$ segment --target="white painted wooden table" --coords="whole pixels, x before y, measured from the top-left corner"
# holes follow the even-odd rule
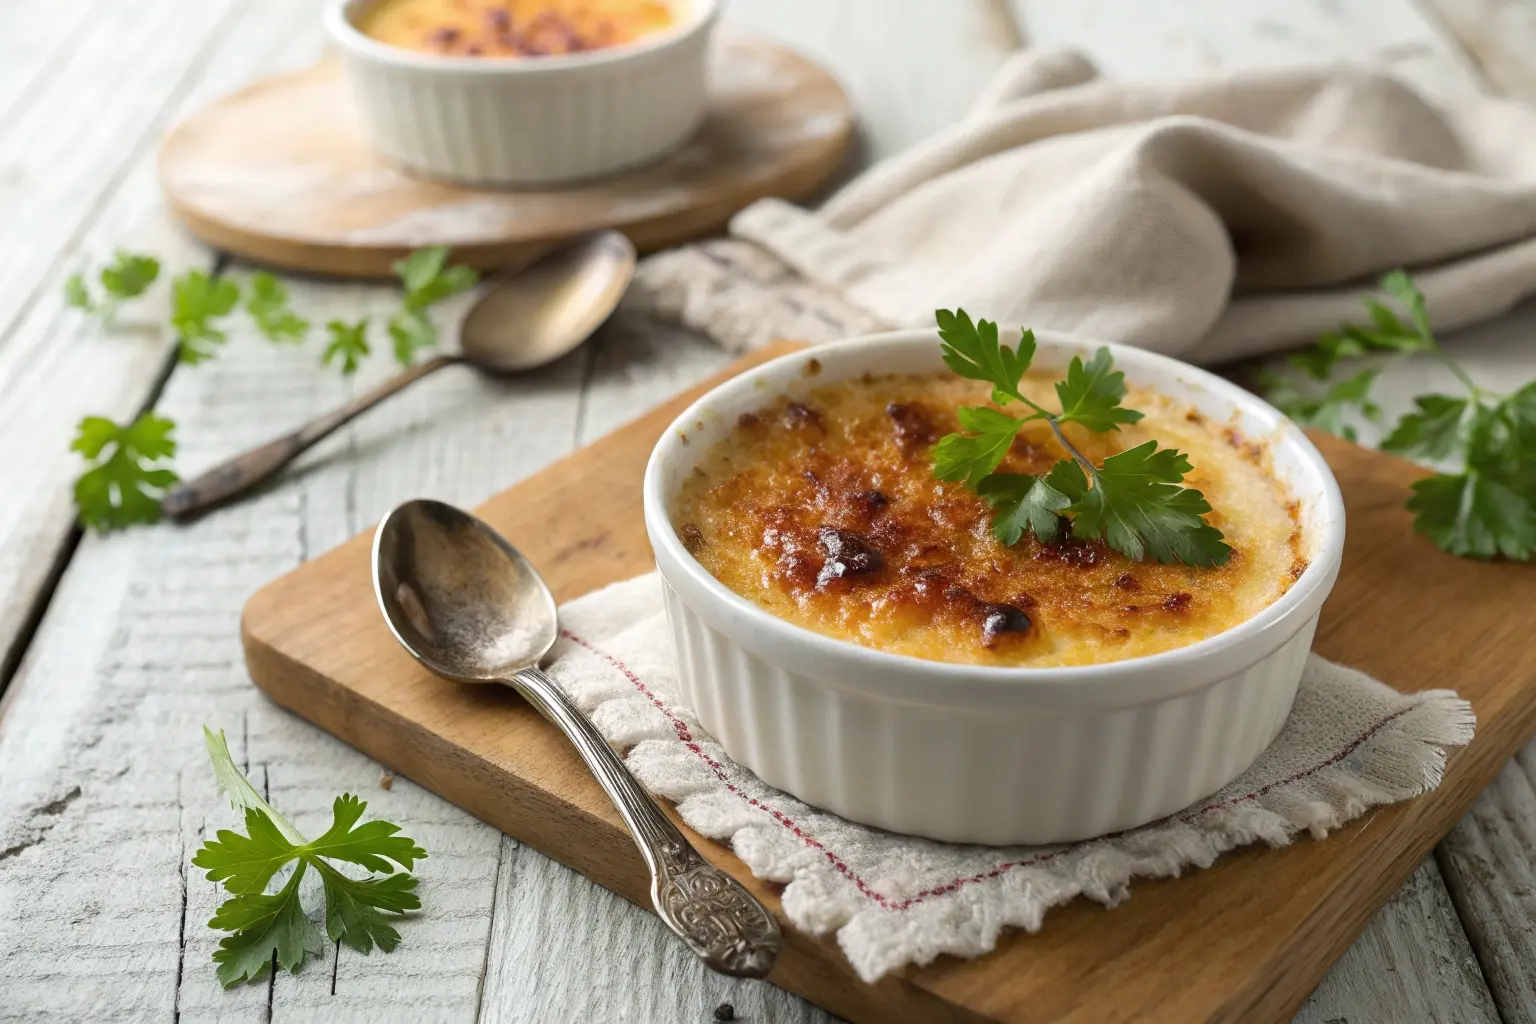
[[[377,764],[267,703],[247,682],[237,638],[238,609],[258,585],[364,528],[400,499],[426,494],[470,505],[622,422],[727,361],[718,350],[690,335],[619,321],[561,364],[511,383],[492,383],[459,371],[440,374],[316,450],[285,485],[187,528],[161,527],[81,540],[73,530],[68,486],[79,467],[66,445],[84,413],[126,418],[150,402],[178,420],[184,475],[331,406],[390,369],[380,358],[352,383],[314,366],[315,351],[273,348],[238,328],[226,354],[198,369],[174,366],[159,307],[137,311],[111,336],[61,308],[64,276],[117,245],[157,251],[175,267],[220,263],[165,222],[152,172],[156,141],[179,114],[258,75],[309,63],[322,48],[314,0],[13,0],[0,6],[0,522],[0,683],[11,682],[0,709],[0,1020],[424,1020],[704,1022],[723,1000],[749,1021],[825,1022],[827,1014],[775,988],[709,976],[646,914],[402,779],[384,792]],[[1492,89],[1536,100],[1536,0],[1073,0],[731,0],[727,21],[788,40],[832,66],[847,84],[865,121],[861,163],[898,150],[958,116],[1004,54],[1020,44],[1081,46],[1110,74],[1140,78],[1336,57],[1390,66],[1431,94]],[[322,828],[333,794],[350,787],[432,851],[421,872],[425,908],[389,957],[329,949],[300,974],[223,992],[210,965],[215,887],[186,863],[206,832],[233,820],[209,779],[199,726],[223,727],[255,782],[303,828]],[[1307,1022],[1536,1022],[1536,746],[1516,759],[1328,976],[1297,1017]],[[1475,375],[1494,382],[1536,376],[1536,307],[1450,339]],[[292,281],[296,301],[314,320],[388,310],[394,298],[384,286]],[[1397,410],[1438,372],[1412,363],[1389,381]]]

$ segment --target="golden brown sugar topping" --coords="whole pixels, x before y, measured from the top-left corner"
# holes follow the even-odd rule
[[[1030,534],[1010,548],[992,536],[990,509],[962,484],[934,480],[930,450],[939,437],[958,429],[957,407],[987,403],[988,386],[945,374],[876,376],[824,387],[797,401],[781,398],[741,418],[729,435],[709,452],[682,488],[672,517],[687,548],[724,585],[782,618],[822,633],[891,652],[944,661],[1029,666],[1093,664],[1152,654],[1197,642],[1246,620],[1281,596],[1305,566],[1296,509],[1270,472],[1265,447],[1163,396],[1133,388],[1124,403],[1147,416],[1117,433],[1097,434],[1068,424],[1068,436],[1094,463],[1150,439],[1186,452],[1194,465],[1184,484],[1201,490],[1214,508],[1206,519],[1224,533],[1235,553],[1225,566],[1204,568],[1131,561],[1096,540],[1044,544]],[[1001,468],[1007,472],[1045,473],[1064,453],[1043,422],[1025,424]],[[1027,395],[1047,400],[1053,375],[1031,373],[1023,382]]]
[[[575,53],[622,45],[671,26],[674,22],[673,5],[662,0],[384,0],[365,16],[361,28],[367,35],[384,43],[420,51],[458,56],[523,57]]]

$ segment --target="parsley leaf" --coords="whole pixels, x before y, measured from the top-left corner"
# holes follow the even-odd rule
[[[71,449],[80,452],[91,465],[74,483],[74,497],[81,525],[103,532],[137,523],[154,523],[160,519],[162,493],[180,479],[172,469],[157,464],[174,456],[176,444],[171,436],[175,423],[146,411],[125,427],[106,418],[93,416],[81,419]]]
[[[66,280],[64,289],[66,306],[90,312],[93,308],[93,302],[82,274],[76,272]]]
[[[216,347],[226,342],[227,334],[212,322],[231,314],[239,299],[239,288],[235,282],[223,276],[210,276],[202,271],[190,270],[173,280],[171,323],[179,339],[181,361],[194,365],[212,357]]]
[[[413,365],[418,352],[435,344],[437,339],[437,330],[426,311],[418,309],[401,309],[391,316],[386,329],[392,341],[392,351],[399,365],[407,367]]]
[[[152,256],[131,253],[120,249],[114,253],[114,261],[100,270],[99,279],[105,291],[115,299],[121,300],[138,297],[159,277],[160,262]]]
[[[100,301],[93,297],[82,273],[73,274],[66,280],[64,288],[66,306],[98,315],[107,320],[111,320],[120,302],[141,296],[157,278],[160,270],[159,261],[153,257],[119,249],[114,254],[113,262],[101,268],[98,273],[98,279],[104,293]]]
[[[307,841],[260,796],[234,764],[222,732],[216,734],[205,727],[204,735],[219,788],[244,812],[246,835],[222,829],[196,852],[191,862],[233,895],[217,909],[209,927],[233,933],[223,938],[214,956],[220,982],[226,986],[262,977],[275,956],[278,966],[297,972],[307,953],[321,953],[323,946],[319,932],[309,920],[300,901],[299,884],[309,867],[318,871],[324,892],[327,933],[332,941],[343,942],[366,954],[376,947],[391,952],[401,940],[389,917],[420,909],[416,878],[407,872],[428,854],[390,822],[372,821],[359,824],[367,803],[348,793],[334,799],[332,826],[316,840]],[[356,880],[341,872],[332,861],[356,864],[379,875]],[[278,893],[265,894],[267,884],[291,861],[297,865]]]
[[[988,407],[965,407],[958,411],[961,427],[973,434],[952,433],[942,438],[934,448],[935,476],[941,480],[963,481],[974,488],[982,479],[995,470],[1007,453],[1024,421]]]
[[[1065,380],[1056,383],[1055,387],[1062,409],[1058,423],[1077,422],[1096,432],[1117,431],[1121,423],[1135,423],[1144,417],[1142,413],[1119,406],[1126,393],[1123,372],[1113,370],[1113,361],[1108,349],[1101,346],[1086,367],[1079,356],[1073,356]]]
[[[1198,490],[1177,486],[1192,468],[1186,456],[1173,449],[1159,449],[1153,440],[1105,459],[1103,465],[1093,473],[1092,488],[1082,468],[1076,461],[1059,461],[1046,478],[1047,483],[1073,501],[1065,510],[1071,517],[1074,538],[1103,538],[1112,548],[1138,562],[1148,554],[1160,562],[1205,567],[1224,564],[1232,554],[1221,533],[1201,518],[1212,509]]]
[[[1031,331],[1023,331],[1017,350],[998,344],[998,325],[985,319],[975,324],[962,308],[955,311],[939,310],[935,314],[942,343],[943,360],[947,366],[962,377],[991,383],[994,387],[992,400],[1000,405],[1009,399],[1025,401],[1018,389],[1020,381],[1032,361],[1036,348],[1036,341]]]
[[[1015,399],[1034,411],[1021,419],[989,407],[962,407],[957,414],[963,432],[946,435],[933,449],[934,475],[941,480],[964,481],[993,511],[992,532],[1004,545],[1016,544],[1027,531],[1047,544],[1059,540],[1065,520],[1076,537],[1102,537],[1113,549],[1138,562],[1149,555],[1160,561],[1202,566],[1225,564],[1231,553],[1220,532],[1202,519],[1211,508],[1199,491],[1178,486],[1191,468],[1187,458],[1172,449],[1158,450],[1154,440],[1106,459],[1102,467],[1094,467],[1060,429],[1071,421],[1101,434],[1141,420],[1142,413],[1119,405],[1127,392],[1123,373],[1114,369],[1111,352],[1102,346],[1087,363],[1075,355],[1064,379],[1054,386],[1063,411],[1054,414],[1023,394],[1019,386],[1037,351],[1033,333],[1024,330],[1017,351],[999,344],[996,324],[984,320],[974,323],[963,310],[936,312],[944,362],[960,376],[992,384],[992,400],[1000,405]],[[1058,461],[1045,476],[997,472],[1024,422],[1045,419],[1070,458]]]
[[[1366,301],[1370,325],[1345,325],[1338,331],[1323,336],[1312,350],[1292,356],[1289,362],[1317,381],[1327,381],[1342,359],[1366,356],[1426,352],[1445,363],[1465,388],[1465,396],[1432,394],[1415,397],[1413,411],[1403,415],[1380,443],[1384,450],[1435,462],[1460,462],[1463,471],[1442,473],[1417,482],[1406,504],[1416,515],[1414,528],[1443,549],[1460,557],[1536,559],[1536,381],[1505,397],[1484,389],[1440,349],[1431,328],[1425,298],[1405,272],[1395,271],[1380,279],[1380,289],[1402,312],[1374,299]],[[1291,381],[1271,373],[1260,379],[1271,401],[1293,419],[1354,440],[1356,435],[1345,416],[1352,409],[1376,420],[1381,412],[1368,395],[1380,369],[1370,367],[1328,387],[1322,394],[1306,394]]]
[[[1385,450],[1406,455],[1417,455],[1427,459],[1444,459],[1457,449],[1470,401],[1441,395],[1423,395],[1414,399],[1417,411],[1404,416],[1389,435],[1381,441],[1381,447]]]
[[[447,267],[449,251],[445,245],[416,250],[392,264],[392,269],[400,280],[404,291],[402,306],[389,320],[387,330],[392,340],[395,358],[403,366],[413,365],[417,352],[436,343],[438,334],[436,326],[426,312],[429,307],[457,293],[473,287],[478,281],[478,275],[472,268],[461,265]]]
[[[339,320],[328,321],[326,327],[331,339],[322,355],[322,365],[329,365],[334,361],[339,361],[341,373],[346,376],[355,373],[362,360],[369,355],[370,350],[366,337],[368,322],[366,317],[352,324]]]
[[[263,271],[252,275],[245,307],[260,333],[274,343],[299,343],[305,338],[311,325],[309,321],[296,314],[289,305],[289,294],[286,286],[274,275]]]
[[[383,952],[391,952],[399,944],[400,936],[382,911],[400,914],[420,908],[420,899],[413,891],[417,885],[417,878],[401,872],[374,879],[352,880],[321,861],[315,861],[325,889],[327,932],[332,942],[343,942],[363,953],[369,953],[376,943]]]
[[[1025,532],[1031,532],[1043,542],[1052,543],[1058,539],[1062,520],[1060,514],[1073,500],[1049,484],[1048,477],[1037,477],[1027,474],[994,473],[977,482],[977,492],[995,512],[992,526],[994,535],[1006,546],[1016,544]]]
[[[1438,474],[1414,483],[1406,506],[1416,513],[1415,530],[1429,537],[1438,546],[1456,556],[1486,559],[1499,555],[1515,560],[1529,560],[1536,552],[1536,506],[1503,483],[1474,469],[1459,474]]]
[[[282,889],[273,895],[253,894],[238,895],[220,905],[209,924],[211,928],[233,932],[222,938],[213,956],[219,981],[225,988],[264,977],[275,957],[279,967],[296,973],[307,953],[319,954],[324,950],[319,931],[304,913],[299,896],[299,887],[307,865],[302,861]]]

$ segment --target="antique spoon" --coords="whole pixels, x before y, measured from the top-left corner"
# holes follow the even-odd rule
[[[607,229],[584,235],[517,271],[493,278],[459,327],[460,352],[440,355],[406,370],[344,406],[270,442],[232,458],[171,490],[162,500],[162,512],[176,520],[192,518],[243,493],[275,474],[308,448],[385,399],[446,366],[462,364],[493,375],[530,370],[554,361],[580,345],[610,316],[626,290],[635,270],[636,252],[627,236]]]
[[[464,683],[502,683],[512,687],[567,736],[625,820],[651,872],[651,902],[662,920],[712,969],[731,976],[762,978],[771,971],[782,941],[775,919],[743,886],[704,860],[645,792],[597,730],[539,665],[559,635],[554,597],[533,566],[513,546],[478,518],[445,503],[418,499],[398,506],[386,515],[375,532],[373,574],[376,596],[393,635],[420,664],[437,674]]]

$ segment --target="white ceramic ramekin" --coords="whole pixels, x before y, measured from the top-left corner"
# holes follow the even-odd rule
[[[355,26],[377,0],[339,0],[325,10],[326,27],[337,46],[368,141],[383,155],[414,174],[466,184],[501,185],[549,184],[590,178],[654,161],[682,145],[701,123],[707,104],[706,57],[719,0],[675,0],[678,24],[630,44],[577,54],[522,58],[457,57],[417,52],[377,42]]]
[[[1016,669],[942,663],[894,655],[827,637],[779,619],[727,589],[686,552],[669,516],[679,485],[704,452],[731,429],[740,414],[760,408],[779,394],[801,395],[828,382],[873,373],[942,370],[937,332],[916,330],[856,339],[775,360],[717,387],[681,415],[656,446],[645,473],[644,515],[663,585],[684,696],[702,724],[732,756],[771,785],[854,821],[942,840],[994,844],[1066,842],[1126,829],[1166,816],[1217,790],[1241,773],[1277,735],[1290,710],[1320,611],[1338,573],[1344,540],[1344,508],[1336,482],[1319,453],[1297,427],[1272,407],[1216,376],[1166,357],[1124,346],[1108,346],[1129,380],[1190,403],[1219,421],[1233,420],[1246,437],[1269,438],[1277,475],[1300,504],[1310,566],[1282,598],[1247,622],[1202,642],[1154,656],[1088,667]],[[1098,345],[1039,331],[1036,366],[1063,368],[1073,354],[1089,354]],[[808,377],[805,365],[814,355],[822,371]]]

